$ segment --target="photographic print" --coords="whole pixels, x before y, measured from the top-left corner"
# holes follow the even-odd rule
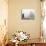
[[[32,9],[22,9],[21,13],[22,19],[31,19],[31,20],[35,19],[35,11]]]

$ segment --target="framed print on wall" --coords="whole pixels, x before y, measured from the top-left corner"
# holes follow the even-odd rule
[[[23,19],[30,20],[34,20],[35,18],[35,10],[33,9],[22,9],[21,14],[21,18]]]

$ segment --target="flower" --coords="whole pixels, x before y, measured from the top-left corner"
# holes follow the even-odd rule
[[[29,39],[29,37],[27,33],[22,31],[18,33],[17,36],[20,41],[21,41]]]
[[[26,34],[28,33],[22,31],[18,31],[16,35],[15,33],[13,36],[15,42],[17,40],[20,41],[26,41],[30,38],[30,34]]]

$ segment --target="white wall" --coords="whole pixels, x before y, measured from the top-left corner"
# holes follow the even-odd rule
[[[8,22],[8,27],[9,31],[8,29],[9,37],[11,37],[9,36],[13,34],[17,32],[15,31],[21,30],[22,32],[22,30],[30,34],[31,36],[31,38],[39,38],[40,36],[40,23],[41,25],[40,21],[41,23],[41,18],[40,5],[40,0],[9,0],[9,13],[8,20],[9,24]],[[34,9],[36,11],[35,20],[22,20],[21,17],[21,10],[24,8]]]

